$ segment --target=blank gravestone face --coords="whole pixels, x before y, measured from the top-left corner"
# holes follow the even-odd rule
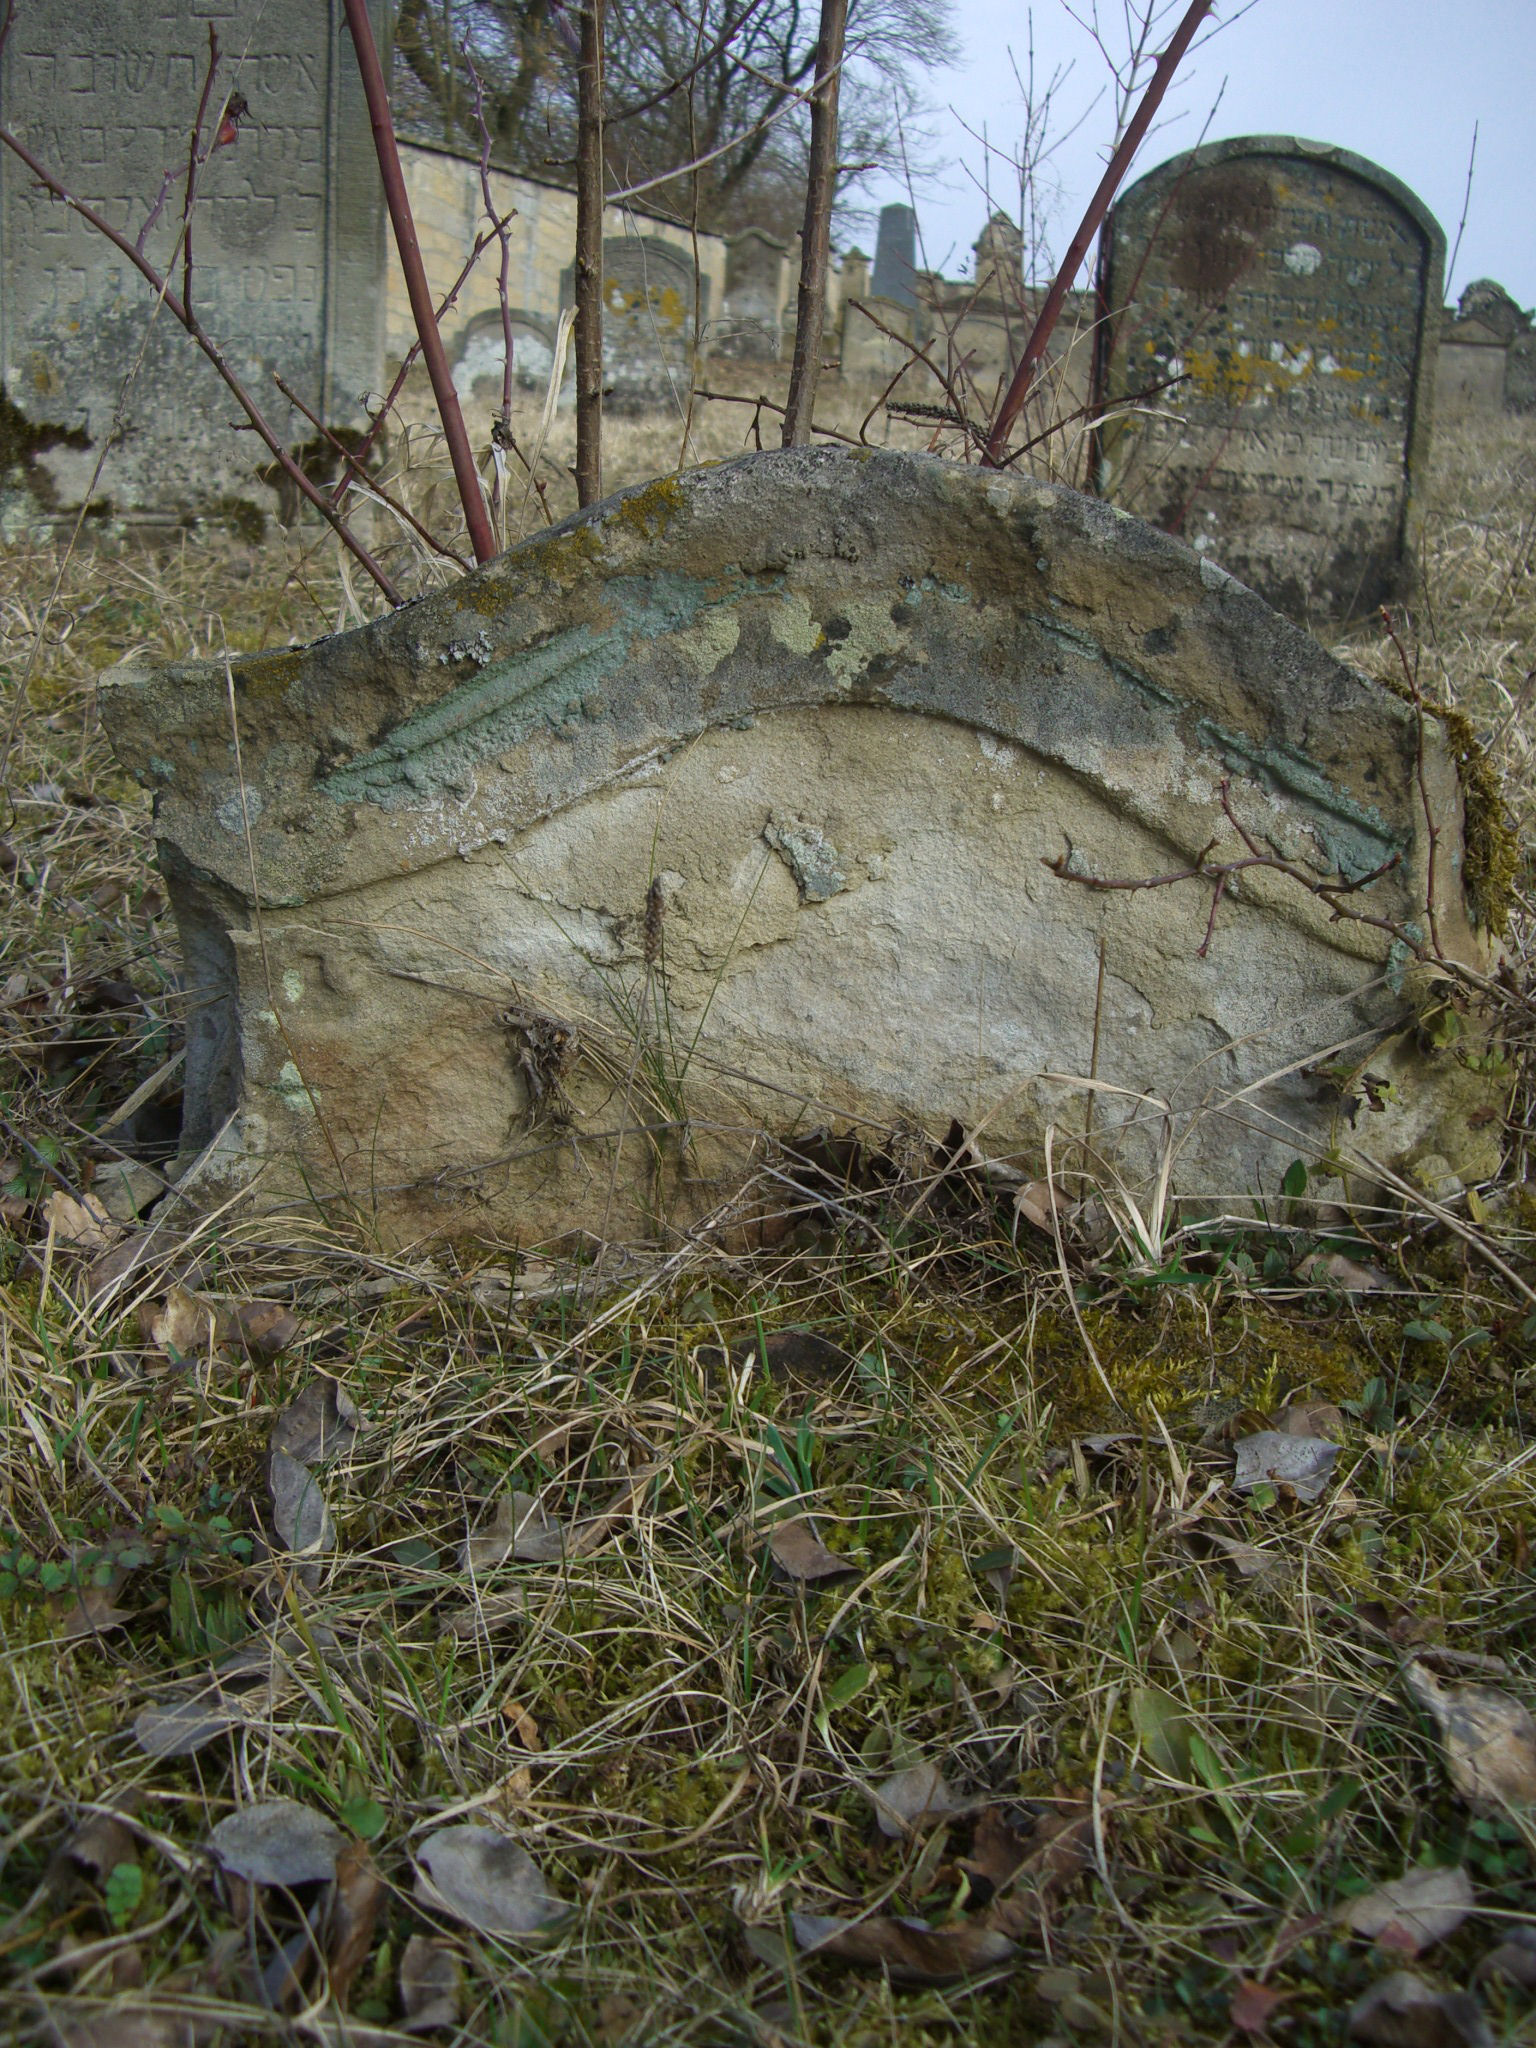
[[[1360,616],[1402,591],[1415,476],[1427,452],[1445,244],[1437,223],[1403,185],[1364,160],[1319,145],[1257,137],[1212,145],[1161,165],[1123,195],[1106,228],[1100,278],[1110,322],[1098,380],[1100,404],[1146,407],[1111,420],[1098,437],[1101,493],[1178,535],[1299,621],[1336,621]]]
[[[196,312],[289,445],[309,442],[315,430],[281,400],[271,381],[275,367],[329,425],[355,421],[361,392],[378,386],[382,344],[383,206],[356,66],[338,0],[237,0],[192,10],[146,0],[20,0],[0,71],[2,114],[46,168],[134,240],[164,194],[164,204],[143,246],[181,293],[181,180],[208,64],[210,20],[222,51],[203,128],[208,143],[233,92],[249,103],[235,140],[215,149],[201,170],[192,224],[192,297]],[[253,473],[268,459],[251,433],[233,434],[236,402],[129,261],[39,186],[8,151],[0,164],[0,366],[6,396],[23,417],[6,483],[22,483],[43,511],[80,502],[120,407],[120,435],[99,490],[117,510],[163,518],[209,510],[232,498],[272,505]]]
[[[820,448],[745,457],[634,489],[525,542],[480,572],[357,632],[268,656],[118,671],[101,689],[102,716],[123,758],[156,792],[157,832],[197,1005],[186,1054],[187,1154],[220,1139],[219,1184],[263,1168],[262,1195],[343,1193],[392,1230],[662,1232],[713,1210],[764,1164],[763,1133],[972,1129],[990,1152],[1038,1162],[1048,1127],[1061,1165],[1080,1167],[1086,1096],[1062,1076],[1097,1074],[1094,1152],[1121,1173],[1156,1172],[1169,1143],[1178,1186],[1227,1201],[1274,1193],[1293,1158],[1350,1146],[1429,1175],[1487,1170],[1497,1081],[1426,1053],[1412,1027],[1413,944],[1428,915],[1446,952],[1484,964],[1489,848],[1462,832],[1461,771],[1442,732],[1357,673],[1177,543],[1107,506],[1025,477],[883,452]],[[1246,863],[1214,905],[1209,878],[1146,889],[1093,889],[1088,877],[1134,882],[1245,852],[1239,826],[1287,867]],[[1306,878],[1361,884],[1340,900],[1314,894]],[[1369,1066],[1371,1103],[1349,1078]]]

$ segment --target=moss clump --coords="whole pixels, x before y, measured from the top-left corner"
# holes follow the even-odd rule
[[[1478,922],[1497,937],[1505,935],[1520,858],[1519,838],[1509,821],[1500,780],[1464,713],[1447,707],[1435,710],[1452,746],[1463,798],[1465,818],[1465,886],[1470,907]]]
[[[686,494],[681,478],[675,474],[660,479],[624,497],[610,515],[608,523],[629,529],[641,540],[651,540],[659,537],[686,504]]]
[[[304,657],[302,650],[293,649],[243,658],[235,672],[240,689],[253,700],[268,700],[286,693],[303,669]]]

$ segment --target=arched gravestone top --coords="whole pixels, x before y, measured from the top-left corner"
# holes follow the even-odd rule
[[[708,1208],[740,1178],[763,1130],[985,1123],[990,1146],[1028,1152],[1053,1117],[1082,1130],[1083,1097],[1050,1077],[1098,1072],[1098,1139],[1127,1169],[1166,1126],[1144,1089],[1171,1105],[1180,1185],[1237,1197],[1273,1186],[1297,1152],[1333,1144],[1348,1095],[1301,1069],[1317,1052],[1404,1083],[1358,1141],[1403,1165],[1488,1151],[1465,1111],[1478,1078],[1395,1041],[1413,949],[1261,864],[1242,873],[1205,950],[1208,885],[1099,892],[1049,870],[1141,880],[1197,863],[1213,836],[1241,855],[1221,795],[1256,842],[1317,879],[1385,872],[1350,899],[1409,936],[1424,932],[1431,871],[1441,948],[1485,962],[1469,906],[1458,768],[1440,733],[1175,541],[1108,506],[1032,480],[903,455],[810,449],[743,458],[625,493],[527,542],[457,585],[353,633],[282,654],[116,671],[102,683],[102,714],[123,760],[155,791],[160,847],[196,985],[187,1073],[189,1150],[234,1116],[224,1173],[272,1164],[262,1188],[337,1186],[381,1209],[388,1228],[643,1229]]]
[[[1300,622],[1336,621],[1363,615],[1405,589],[1417,482],[1428,456],[1445,245],[1442,229],[1420,200],[1394,176],[1349,151],[1293,138],[1255,137],[1222,141],[1173,158],[1130,187],[1111,212],[1100,249],[1100,292],[1106,314],[1096,382],[1099,405],[1140,404],[1098,433],[1098,485],[1101,492],[1182,536]]]

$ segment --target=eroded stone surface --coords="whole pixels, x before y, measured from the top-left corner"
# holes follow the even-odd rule
[[[1347,151],[1290,138],[1256,137],[1214,143],[1161,164],[1126,191],[1108,218],[1101,262],[1101,287],[1110,318],[1099,374],[1100,403],[1131,406],[1099,434],[1099,488],[1189,542],[1300,622],[1359,618],[1403,591],[1416,476],[1427,456],[1439,335],[1444,235],[1423,204],[1394,177]]]
[[[242,784],[223,664],[118,669],[103,682],[102,711],[122,758],[155,790],[162,852],[193,984],[186,1151],[226,1131],[218,1170],[229,1180],[264,1167],[263,1192],[344,1191],[390,1228],[636,1231],[672,1227],[711,1208],[763,1151],[757,1134],[845,1124],[977,1128],[990,1149],[1038,1159],[1045,1126],[1081,1133],[1101,959],[1095,1143],[1125,1171],[1143,1170],[1172,1132],[1180,1187],[1233,1200],[1273,1191],[1291,1158],[1353,1143],[1408,1169],[1477,1171],[1491,1140],[1465,1114],[1485,1084],[1402,1035],[1427,918],[1426,800],[1437,822],[1435,923],[1442,949],[1478,962],[1457,769],[1436,725],[1420,726],[1412,707],[1337,663],[1258,600],[1150,526],[1058,488],[921,458],[815,450],[758,455],[630,492],[531,540],[450,590],[349,635],[232,665]],[[1135,881],[1245,852],[1222,813],[1222,788],[1255,843],[1319,879],[1385,873],[1348,901],[1398,929],[1343,919],[1296,880],[1261,864],[1235,878],[1204,957],[1209,885],[1097,892],[1050,869]],[[1346,1077],[1357,1068],[1396,1082],[1376,1112]]]

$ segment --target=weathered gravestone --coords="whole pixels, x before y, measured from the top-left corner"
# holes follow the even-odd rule
[[[786,244],[754,226],[730,237],[727,255],[726,285],[721,317],[712,325],[709,336],[710,354],[750,361],[776,361],[780,355]]]
[[[1403,592],[1416,479],[1427,454],[1441,309],[1444,234],[1420,201],[1391,175],[1344,151],[1291,138],[1226,140],[1174,158],[1132,186],[1113,209],[1102,242],[1100,285],[1108,322],[1096,388],[1100,406],[1135,406],[1101,430],[1098,447],[1100,492],[1178,534],[1299,621],[1355,618]]]
[[[121,758],[154,790],[161,857],[181,928],[190,994],[184,1150],[218,1146],[215,1185],[261,1172],[265,1194],[345,1194],[397,1234],[425,1228],[632,1231],[687,1221],[739,1185],[769,1133],[836,1125],[975,1129],[988,1152],[1035,1158],[1053,1120],[1056,1161],[1079,1165],[1085,1096],[1064,1077],[1098,1076],[1095,1151],[1125,1172],[1152,1169],[1173,1142],[1176,1185],[1232,1201],[1274,1191],[1294,1156],[1354,1147],[1432,1177],[1491,1169],[1497,1120],[1467,1118],[1490,1085],[1407,1030],[1430,921],[1444,953],[1487,964],[1476,916],[1495,885],[1486,823],[1467,836],[1456,751],[1405,702],[1350,670],[1182,545],[1101,503],[1031,480],[917,457],[817,449],[744,458],[628,492],[533,538],[451,589],[304,651],[112,672],[101,711]],[[1208,858],[1241,861],[1213,915],[1210,878],[1113,890],[1196,866]]]
[[[603,244],[603,344],[605,397],[613,411],[639,412],[686,398],[695,344],[696,279],[689,254],[654,235],[606,237]],[[701,322],[709,320],[709,278],[702,275],[697,280],[697,308]],[[571,265],[561,275],[561,306],[574,305],[574,269]]]
[[[356,421],[362,392],[379,387],[382,355],[384,204],[357,69],[339,0],[233,0],[214,8],[172,9],[159,0],[21,0],[0,61],[0,114],[48,170],[135,241],[159,200],[165,201],[143,247],[181,293],[181,182],[208,62],[210,19],[222,45],[203,135],[208,143],[233,92],[249,103],[236,140],[215,149],[201,170],[192,221],[193,307],[290,447],[311,443],[316,432],[274,389],[275,368],[330,426]],[[240,500],[268,509],[273,502],[254,474],[269,458],[252,433],[232,434],[237,403],[127,258],[40,187],[14,154],[0,150],[0,373],[9,407],[3,457],[6,519],[13,529],[82,500],[121,405],[120,433],[98,495],[120,513],[178,518]]]

